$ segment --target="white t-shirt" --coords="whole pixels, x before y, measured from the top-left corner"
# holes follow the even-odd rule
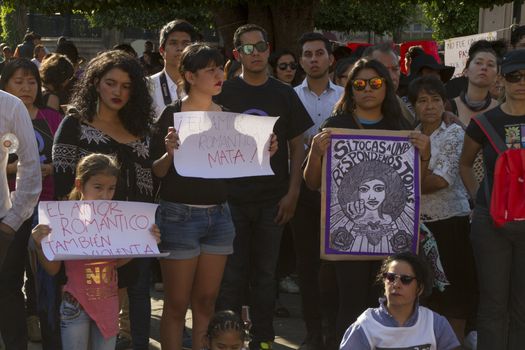
[[[434,330],[434,317],[432,311],[424,307],[419,306],[418,319],[414,326],[404,327],[390,327],[383,325],[374,318],[372,314],[372,309],[369,309],[359,316],[356,323],[361,326],[368,340],[371,349],[420,350],[436,350],[437,348]]]

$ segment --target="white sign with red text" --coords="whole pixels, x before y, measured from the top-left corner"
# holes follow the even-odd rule
[[[274,173],[270,165],[270,142],[273,129],[278,117],[256,116],[244,114],[221,112],[182,112],[174,114],[174,125],[179,134],[180,145],[174,154],[174,164],[178,174],[187,177],[212,178],[232,178],[267,175],[273,175]]]
[[[159,252],[156,241],[150,230],[155,221],[156,204],[107,200],[96,200],[92,201],[41,201],[38,208],[39,224],[49,225],[52,231],[41,243],[44,254],[48,260],[67,260],[111,258],[157,257],[166,255]]]

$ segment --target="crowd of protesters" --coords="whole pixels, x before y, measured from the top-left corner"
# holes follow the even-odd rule
[[[407,77],[401,74],[397,52],[390,42],[354,51],[336,47],[320,33],[304,33],[298,40],[299,53],[284,49],[272,53],[265,29],[251,23],[238,27],[233,37],[234,49],[226,62],[219,49],[199,41],[200,35],[188,21],[174,19],[160,30],[159,53],[148,40],[140,57],[129,44],[120,44],[84,63],[72,41],[60,37],[55,53],[47,51],[37,33],[28,33],[14,51],[3,43],[0,86],[0,337],[7,350],[27,349],[28,340],[41,342],[43,350],[148,349],[151,317],[150,285],[154,276],[164,294],[160,341],[164,349],[241,349],[246,342],[251,350],[272,349],[274,315],[287,315],[286,305],[280,305],[278,289],[299,290],[306,336],[300,350],[368,349],[520,349],[525,340],[525,231],[495,226],[491,214],[491,188],[497,181],[495,167],[500,152],[492,139],[501,137],[504,148],[521,149],[525,144],[525,27],[514,27],[509,50],[504,42],[480,40],[471,44],[464,72],[452,79],[454,68],[438,63],[436,56],[416,46],[407,50]],[[427,260],[406,251],[381,261],[322,261],[319,252],[320,240],[322,164],[332,136],[329,129],[411,130],[409,140],[419,151],[421,166],[421,220],[435,237],[443,270],[450,284],[442,291],[434,288]],[[38,201],[96,199],[159,203],[151,233],[167,257],[107,260],[47,261],[40,243],[52,230],[38,221]],[[203,179],[179,175],[172,161],[180,143],[172,114],[189,111],[222,111],[279,117],[269,141],[268,155],[274,175],[228,179]],[[85,272],[94,264],[105,270],[109,277],[94,287]],[[189,338],[185,326],[185,315],[190,306],[194,325]]]

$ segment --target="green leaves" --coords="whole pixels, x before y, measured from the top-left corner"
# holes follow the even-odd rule
[[[203,7],[197,1],[183,6],[177,6],[177,4],[152,6],[147,3],[142,3],[132,7],[119,4],[113,7],[109,7],[103,10],[97,11],[91,11],[86,16],[92,25],[95,27],[116,28],[121,29],[133,27],[153,30],[157,30],[170,21],[176,18],[183,18],[189,21],[198,27],[210,26],[211,20],[211,11]],[[109,1],[121,1],[119,0],[106,0]]]
[[[316,27],[328,30],[333,30],[349,32],[350,31],[373,31],[378,34],[391,33],[405,26],[415,13],[416,0],[397,1],[379,0],[322,0],[315,18]]]

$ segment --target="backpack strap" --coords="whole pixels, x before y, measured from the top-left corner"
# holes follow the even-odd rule
[[[473,118],[472,119],[480,128],[483,132],[494,149],[499,155],[508,149],[508,148],[503,140],[486,117],[484,113]]]
[[[486,117],[484,113],[472,118],[472,119],[480,128],[483,132],[494,149],[498,155],[498,156],[502,153],[508,149],[508,148],[503,140]],[[484,171],[485,174],[483,182],[484,190],[487,203],[487,207],[490,207],[491,201],[491,196],[489,180],[487,176],[487,169],[484,161],[483,163]]]

